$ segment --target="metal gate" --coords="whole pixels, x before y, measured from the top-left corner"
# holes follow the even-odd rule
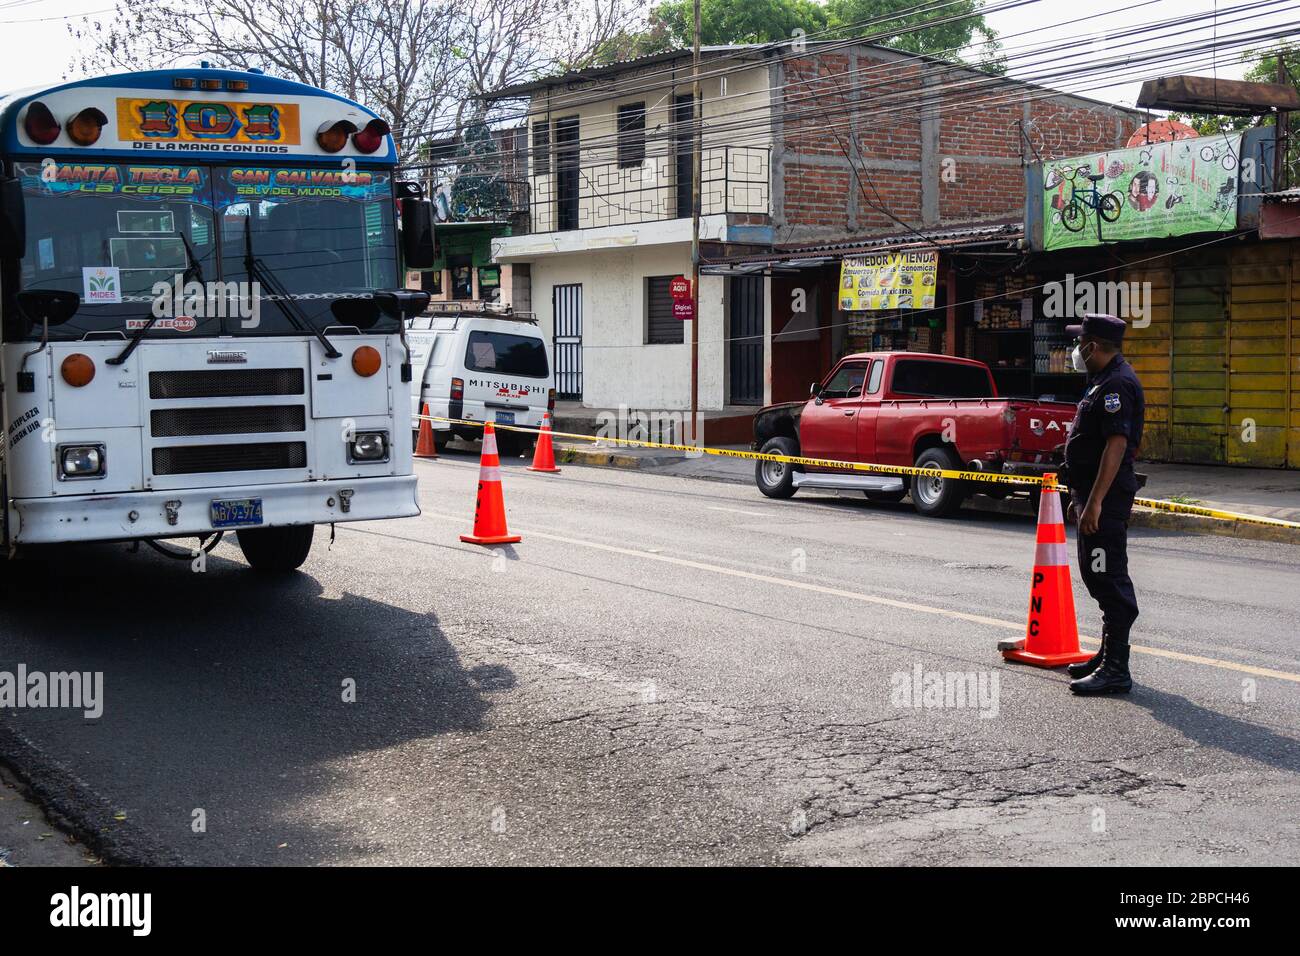
[[[553,311],[554,321],[553,354],[555,366],[555,385],[557,398],[567,400],[582,400],[582,283],[553,286]]]
[[[730,367],[729,404],[762,405],[763,399],[764,360],[763,278],[759,276],[730,277],[729,313]]]

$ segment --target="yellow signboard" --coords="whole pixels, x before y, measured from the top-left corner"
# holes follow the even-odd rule
[[[273,103],[243,103],[191,100],[117,98],[117,127],[120,139],[127,142],[229,143],[252,145],[296,145],[300,143],[299,109],[297,104]]]
[[[934,308],[938,266],[937,251],[923,252],[890,252],[843,259],[842,264],[838,306],[845,311],[865,311]]]

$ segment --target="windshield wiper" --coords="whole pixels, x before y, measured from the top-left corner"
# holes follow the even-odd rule
[[[305,315],[296,301],[292,299],[278,278],[271,273],[265,263],[254,255],[252,247],[250,214],[245,220],[245,271],[249,278],[267,287],[281,304],[283,312],[299,330],[312,333],[324,347],[326,357],[332,359],[340,358],[341,354],[332,344],[325,334]]]
[[[107,360],[107,364],[114,365],[121,365],[127,360],[154,325],[159,317],[158,310],[152,310],[146,323],[131,339],[121,352],[116,356]],[[204,281],[202,268],[190,243],[183,233],[178,233],[185,247],[189,260],[189,264],[181,275],[182,285],[192,276],[201,283]]]

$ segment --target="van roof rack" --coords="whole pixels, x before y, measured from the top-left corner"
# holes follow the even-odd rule
[[[491,308],[481,305],[463,305],[459,303],[431,302],[424,312],[425,317],[448,318],[456,318],[477,317],[525,322],[538,325],[539,321],[536,313],[531,311],[523,312],[508,308]]]

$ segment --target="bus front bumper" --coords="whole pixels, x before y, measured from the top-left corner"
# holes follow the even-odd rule
[[[17,500],[12,501],[11,530],[15,544],[44,544],[200,536],[214,532],[211,514],[211,502],[261,499],[263,523],[244,527],[268,527],[370,520],[419,515],[415,475],[240,486]]]

